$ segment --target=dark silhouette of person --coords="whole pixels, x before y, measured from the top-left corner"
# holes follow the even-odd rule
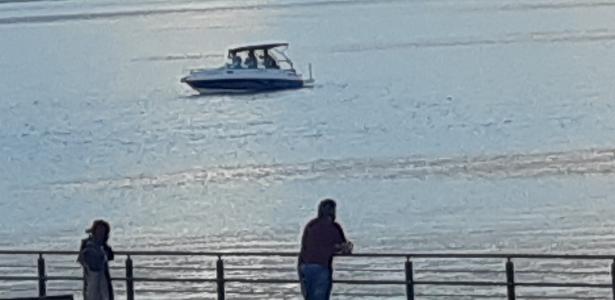
[[[298,265],[298,269],[301,285],[301,289],[304,299],[309,300],[329,300],[332,287],[332,262],[335,254],[349,254],[352,252],[353,244],[347,240],[341,226],[335,221],[336,215],[336,204],[334,200],[330,199],[326,199],[321,201],[318,207],[318,215],[305,226],[302,237]]]
[[[267,49],[265,49],[264,52],[263,59],[263,63],[265,67],[265,68],[272,69],[279,69],[279,67],[277,63],[274,58],[270,56]]]
[[[234,52],[231,58],[231,63],[230,67],[234,69],[240,69],[242,64],[242,60],[240,56],[235,53]]]
[[[90,228],[85,231],[89,234],[88,238],[82,240],[78,258],[78,262],[82,265],[84,273],[84,285],[83,292],[84,300],[114,300],[113,288],[110,275],[108,262],[114,259],[114,253],[108,242],[110,231],[110,224],[103,220],[95,220]]]
[[[257,59],[255,55],[254,50],[250,50],[248,54],[248,56],[245,60],[246,67],[252,69],[256,69],[257,67]]]

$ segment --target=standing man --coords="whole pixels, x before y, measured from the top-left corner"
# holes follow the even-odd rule
[[[353,244],[347,241],[340,225],[335,222],[336,214],[336,204],[334,200],[330,199],[326,199],[321,201],[319,205],[317,218],[310,221],[306,226],[303,233],[299,258],[299,275],[303,297],[307,300],[329,300],[332,287],[332,262],[334,254],[349,254],[352,252]]]
[[[86,232],[90,236],[86,239],[82,240],[78,258],[78,262],[82,265],[84,272],[84,300],[114,300],[113,289],[110,276],[108,261],[113,260],[114,256],[112,248],[107,243],[110,232],[110,226],[105,220],[95,220],[90,228]]]

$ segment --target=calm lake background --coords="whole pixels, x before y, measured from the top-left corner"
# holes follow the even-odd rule
[[[0,249],[76,249],[92,219],[105,218],[112,224],[111,243],[119,250],[206,250],[297,251],[301,227],[314,215],[318,201],[327,196],[337,200],[339,220],[359,252],[460,251],[598,254],[615,252],[615,76],[615,3],[607,1],[511,1],[449,0],[378,1],[278,0],[264,1],[0,1]],[[307,73],[307,63],[312,63],[317,86],[301,90],[241,96],[199,96],[178,80],[192,68],[221,66],[227,47],[265,41],[290,41],[289,54],[298,70]],[[1,283],[0,296],[28,294],[34,284]],[[255,298],[295,299],[288,293],[261,295]],[[393,298],[403,294],[403,289],[382,289]],[[65,283],[57,289],[78,290],[76,283]],[[25,258],[21,271],[35,260]],[[4,256],[0,262],[11,263],[15,258]],[[70,257],[63,264],[77,268]],[[297,292],[292,284],[285,289]]]

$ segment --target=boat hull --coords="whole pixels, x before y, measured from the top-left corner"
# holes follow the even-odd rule
[[[263,69],[215,69],[213,70],[205,70],[195,71],[186,77],[182,78],[181,81],[187,84],[195,90],[202,94],[211,93],[243,93],[267,91],[272,91],[303,88],[306,84],[300,74],[296,74],[293,70]]]
[[[186,80],[185,83],[201,93],[213,93],[236,92],[240,93],[244,92],[261,91],[270,91],[302,88],[305,83],[301,80],[287,80],[265,79],[229,79],[217,80]]]

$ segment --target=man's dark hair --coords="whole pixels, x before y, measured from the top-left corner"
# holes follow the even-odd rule
[[[336,202],[332,199],[325,199],[320,202],[318,209],[318,216],[319,218],[323,217],[328,216],[335,220],[335,214]]]

